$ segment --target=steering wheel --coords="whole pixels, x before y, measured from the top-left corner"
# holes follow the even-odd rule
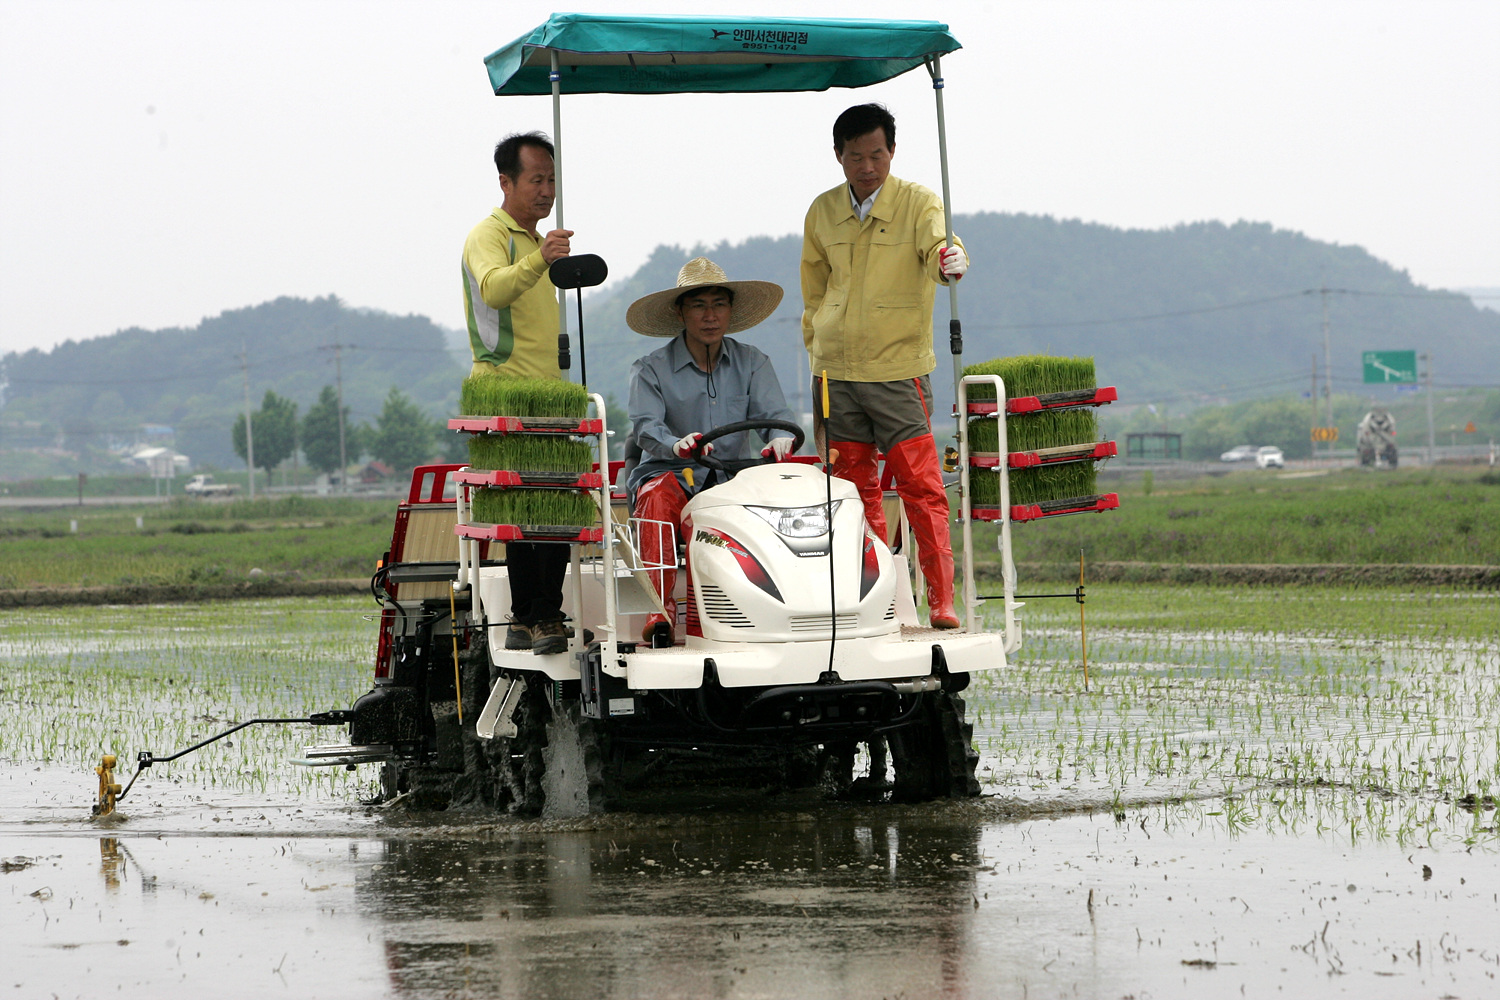
[[[762,458],[722,460],[711,454],[703,455],[701,450],[703,446],[728,435],[748,430],[784,430],[793,433],[793,452],[800,449],[805,439],[804,431],[800,426],[789,421],[773,419],[763,419],[732,422],[709,431],[701,436],[689,454],[692,459],[707,468],[731,475],[735,472],[768,461]]]

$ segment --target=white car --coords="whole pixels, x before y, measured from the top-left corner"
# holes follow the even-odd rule
[[[1255,446],[1245,444],[1239,445],[1220,455],[1220,462],[1235,462],[1248,461],[1256,458],[1257,450]]]
[[[1276,446],[1265,446],[1258,449],[1254,456],[1256,466],[1261,469],[1285,467],[1283,452]]]

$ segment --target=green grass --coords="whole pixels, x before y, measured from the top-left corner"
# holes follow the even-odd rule
[[[584,417],[587,411],[588,397],[586,387],[556,379],[522,378],[489,374],[467,377],[462,383],[460,405],[462,414],[472,416],[517,416]]]
[[[1000,375],[1004,381],[1007,395],[1012,398],[1096,387],[1095,362],[1091,356],[1065,357],[1046,355],[1026,355],[1001,358],[969,365],[964,368],[964,375]],[[986,385],[970,386],[968,398],[972,400],[994,399],[993,389]]]
[[[596,454],[589,442],[555,435],[505,435],[478,434],[469,436],[469,466],[479,470],[498,470],[565,472],[589,472]]]
[[[1080,548],[1089,560],[1224,564],[1309,563],[1446,565],[1500,565],[1500,482],[1484,483],[1480,469],[1403,469],[1384,473],[1348,468],[1323,476],[1287,479],[1272,471],[1248,470],[1179,483],[1158,482],[1147,496],[1137,482],[1101,479],[1098,489],[1121,495],[1120,510],[1050,519],[1018,526],[1013,532],[1016,560],[1076,564]],[[975,525],[976,552],[994,552],[994,527]]]
[[[304,579],[362,578],[372,573],[374,562],[389,545],[397,501],[288,497],[215,503],[183,502],[165,505],[73,507],[25,512],[0,511],[0,588],[119,586],[232,582],[246,579],[254,567],[268,574],[293,574]]]
[[[532,489],[481,489],[473,497],[472,516],[474,521],[482,523],[533,525],[564,525],[593,526],[598,519],[598,509],[591,494],[554,490]]]

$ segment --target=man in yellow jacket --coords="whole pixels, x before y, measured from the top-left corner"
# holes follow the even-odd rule
[[[496,146],[494,158],[503,195],[502,205],[473,228],[465,243],[462,259],[467,326],[474,360],[472,373],[493,372],[531,377],[561,378],[558,357],[559,316],[556,290],[547,274],[553,260],[569,255],[572,230],[553,230],[542,236],[536,227],[551,213],[555,196],[554,147],[544,134],[534,132],[507,136]],[[568,633],[562,615],[563,585],[570,556],[566,544],[511,542],[505,549],[511,589],[511,622],[504,647],[548,654],[566,651]]]
[[[828,449],[835,454],[833,473],[859,487],[869,525],[883,539],[888,539],[877,472],[877,449],[884,454],[916,537],[918,559],[926,580],[931,625],[938,628],[958,628],[953,602],[953,559],[948,528],[949,510],[931,424],[932,396],[929,377],[936,364],[931,318],[936,285],[960,279],[969,265],[962,244],[947,248],[942,202],[931,190],[889,175],[895,144],[895,121],[883,105],[868,104],[847,109],[833,125],[834,150],[846,181],[814,200],[806,216],[801,263],[804,343],[810,354],[815,399],[822,399],[822,378],[828,378],[828,411],[822,415]]]

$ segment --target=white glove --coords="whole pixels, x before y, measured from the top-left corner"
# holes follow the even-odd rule
[[[679,458],[687,458],[702,436],[701,432],[693,432],[686,435],[673,444],[672,451]],[[706,455],[712,453],[714,447],[711,442],[703,447],[701,454]]]
[[[970,263],[962,246],[955,245],[951,247],[945,247],[939,251],[940,259],[940,271],[944,276],[959,279],[965,274]]]
[[[761,453],[762,458],[773,457],[774,461],[779,462],[784,461],[791,452],[794,439],[789,437],[779,437],[771,440]]]

